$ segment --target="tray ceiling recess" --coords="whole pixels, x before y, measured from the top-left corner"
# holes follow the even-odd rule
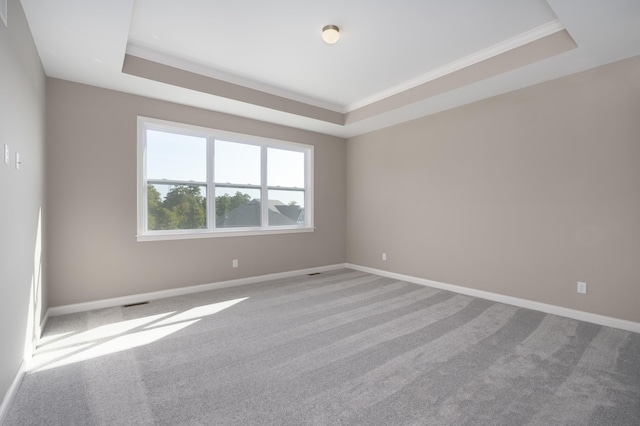
[[[42,0],[21,0],[47,76],[343,137],[350,137],[640,54],[640,3],[636,0],[484,0],[462,0],[455,2],[400,0],[392,2],[371,2],[366,0],[309,2],[296,0],[227,2],[204,0],[179,1],[167,0],[64,0],[52,3]],[[329,45],[322,40],[322,29],[328,25],[339,27],[339,41]]]

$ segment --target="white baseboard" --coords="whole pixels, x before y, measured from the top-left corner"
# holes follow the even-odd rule
[[[0,406],[0,425],[3,424],[5,418],[8,412],[11,403],[23,379],[26,372],[26,363],[27,362],[23,361],[20,366],[13,381],[10,386],[6,393]]]
[[[346,267],[352,269],[399,280],[476,297],[502,303],[578,320],[638,333],[640,333],[640,323],[586,312],[568,308],[533,301],[465,287],[443,283],[439,282],[381,270],[347,263]]]
[[[467,295],[565,317],[633,332],[640,333],[640,323],[625,320],[544,303],[489,292],[430,280],[353,264],[346,263],[251,277],[220,282],[132,295],[83,303],[54,307],[48,309],[42,322],[42,330],[49,317],[111,307],[196,293],[210,290],[298,276],[313,273],[330,271],[344,268],[348,268],[381,276]]]
[[[131,295],[95,301],[52,307],[48,309],[45,315],[45,321],[49,317],[81,312],[143,302],[153,300],[190,294],[217,289],[261,282],[292,277],[314,273],[320,273],[339,269],[346,268],[346,264],[337,264],[320,267],[264,275],[220,282],[165,290]]]

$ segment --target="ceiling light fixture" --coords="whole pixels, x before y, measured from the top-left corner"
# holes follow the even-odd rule
[[[322,39],[328,44],[334,44],[339,40],[340,36],[340,31],[338,27],[334,25],[325,25],[322,30]]]

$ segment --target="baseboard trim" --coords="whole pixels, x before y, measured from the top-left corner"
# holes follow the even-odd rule
[[[471,288],[439,282],[435,281],[358,265],[347,263],[263,275],[220,282],[131,295],[89,302],[52,307],[47,310],[42,321],[41,329],[43,329],[49,317],[100,309],[153,300],[248,284],[253,284],[276,279],[288,278],[312,273],[325,272],[346,268],[430,287],[449,291],[498,302],[583,321],[633,332],[640,334],[640,323],[563,307],[499,294]]]
[[[257,276],[239,279],[206,284],[131,295],[95,301],[52,307],[48,309],[45,315],[45,320],[50,317],[118,306],[190,294],[217,289],[262,282],[277,279],[287,278],[314,273],[318,273],[331,271],[346,268],[346,264],[337,264],[324,266]]]
[[[23,360],[18,370],[14,379],[6,393],[0,406],[0,425],[2,425],[8,412],[10,405],[14,398],[23,379],[26,372],[26,362]]]
[[[408,282],[467,295],[529,309],[605,326],[616,328],[637,333],[640,333],[640,323],[563,307],[499,294],[425,279],[391,272],[363,266],[346,263],[347,268]]]

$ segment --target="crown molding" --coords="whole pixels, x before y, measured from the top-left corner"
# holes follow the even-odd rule
[[[421,85],[491,58],[529,43],[530,43],[565,29],[565,27],[559,19],[548,23],[523,33],[465,57],[430,71],[420,76],[360,100],[346,106],[345,111],[348,113],[368,105],[405,91],[409,90]]]
[[[128,44],[126,50],[126,54],[172,67],[191,72],[204,76],[256,90],[272,95],[277,96],[335,112],[344,114],[345,110],[344,106],[299,93],[244,77],[229,72],[199,64],[137,45],[133,44]]]
[[[509,51],[556,33],[566,28],[560,20],[554,20],[460,59],[430,71],[418,77],[414,78],[345,106],[329,102],[279,87],[274,86],[218,69],[199,64],[135,44],[129,44],[126,49],[126,54],[211,78],[256,90],[341,114],[345,114],[432,81],[473,65],[477,64]]]

